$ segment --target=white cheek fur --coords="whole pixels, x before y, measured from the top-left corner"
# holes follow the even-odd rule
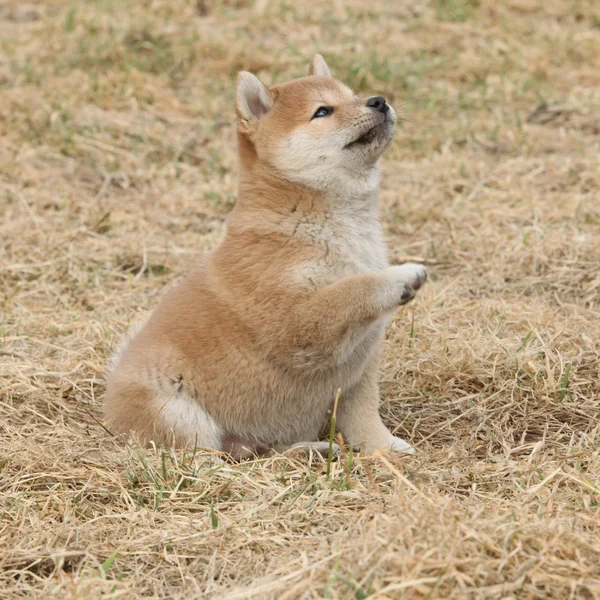
[[[349,137],[345,132],[333,133],[322,133],[316,136],[312,132],[302,131],[295,131],[282,141],[277,155],[277,167],[287,178],[321,190],[333,190],[352,195],[361,194],[374,190],[379,182],[379,174],[374,164],[365,160],[364,164],[357,160],[357,155],[349,153],[345,148]]]

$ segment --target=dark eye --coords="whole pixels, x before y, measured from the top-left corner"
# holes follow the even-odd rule
[[[333,107],[329,107],[323,106],[325,107],[320,107],[314,114],[312,118],[312,119],[324,117],[331,115],[333,112]]]

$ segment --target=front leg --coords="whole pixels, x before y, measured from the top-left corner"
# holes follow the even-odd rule
[[[375,450],[379,449],[408,454],[415,454],[415,449],[406,441],[393,435],[384,424],[379,413],[378,361],[374,359],[365,372],[360,382],[346,393],[342,393],[337,410],[336,423],[344,438],[355,447],[359,446],[362,452],[371,453]]]
[[[287,331],[275,338],[286,345],[281,349],[291,354],[297,366],[329,362],[338,363],[343,362],[361,340],[359,332],[384,315],[393,312],[397,307],[410,301],[427,278],[427,270],[423,265],[409,263],[402,265],[389,267],[381,271],[351,276],[321,289],[288,312],[286,318],[288,324]]]

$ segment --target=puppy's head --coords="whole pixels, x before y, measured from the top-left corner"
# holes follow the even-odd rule
[[[325,190],[353,180],[368,181],[376,163],[392,140],[396,115],[383,97],[358,98],[347,86],[332,77],[324,59],[316,54],[310,67],[310,76],[267,88],[252,74],[242,71],[238,76],[236,95],[236,108],[243,160],[258,160],[286,180],[303,183],[313,188]]]

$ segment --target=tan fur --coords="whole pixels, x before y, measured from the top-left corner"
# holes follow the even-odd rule
[[[165,297],[141,331],[132,338],[109,377],[104,409],[111,426],[119,432],[135,431],[142,439],[213,447],[239,457],[316,440],[338,388],[342,388],[337,422],[347,441],[369,452],[379,447],[408,452],[413,448],[389,432],[378,415],[378,354],[387,321],[399,305],[411,300],[427,276],[423,265],[388,266],[377,206],[378,160],[392,138],[395,115],[391,108],[386,115],[366,106],[366,99],[357,99],[346,86],[331,77],[325,61],[317,55],[310,69],[314,75],[268,89],[250,73],[239,74],[236,98],[239,137],[240,179],[238,204],[229,217],[227,234],[221,245],[198,265],[184,282]],[[321,118],[311,118],[320,106],[333,106],[334,114]],[[351,143],[373,128],[370,143]]]

